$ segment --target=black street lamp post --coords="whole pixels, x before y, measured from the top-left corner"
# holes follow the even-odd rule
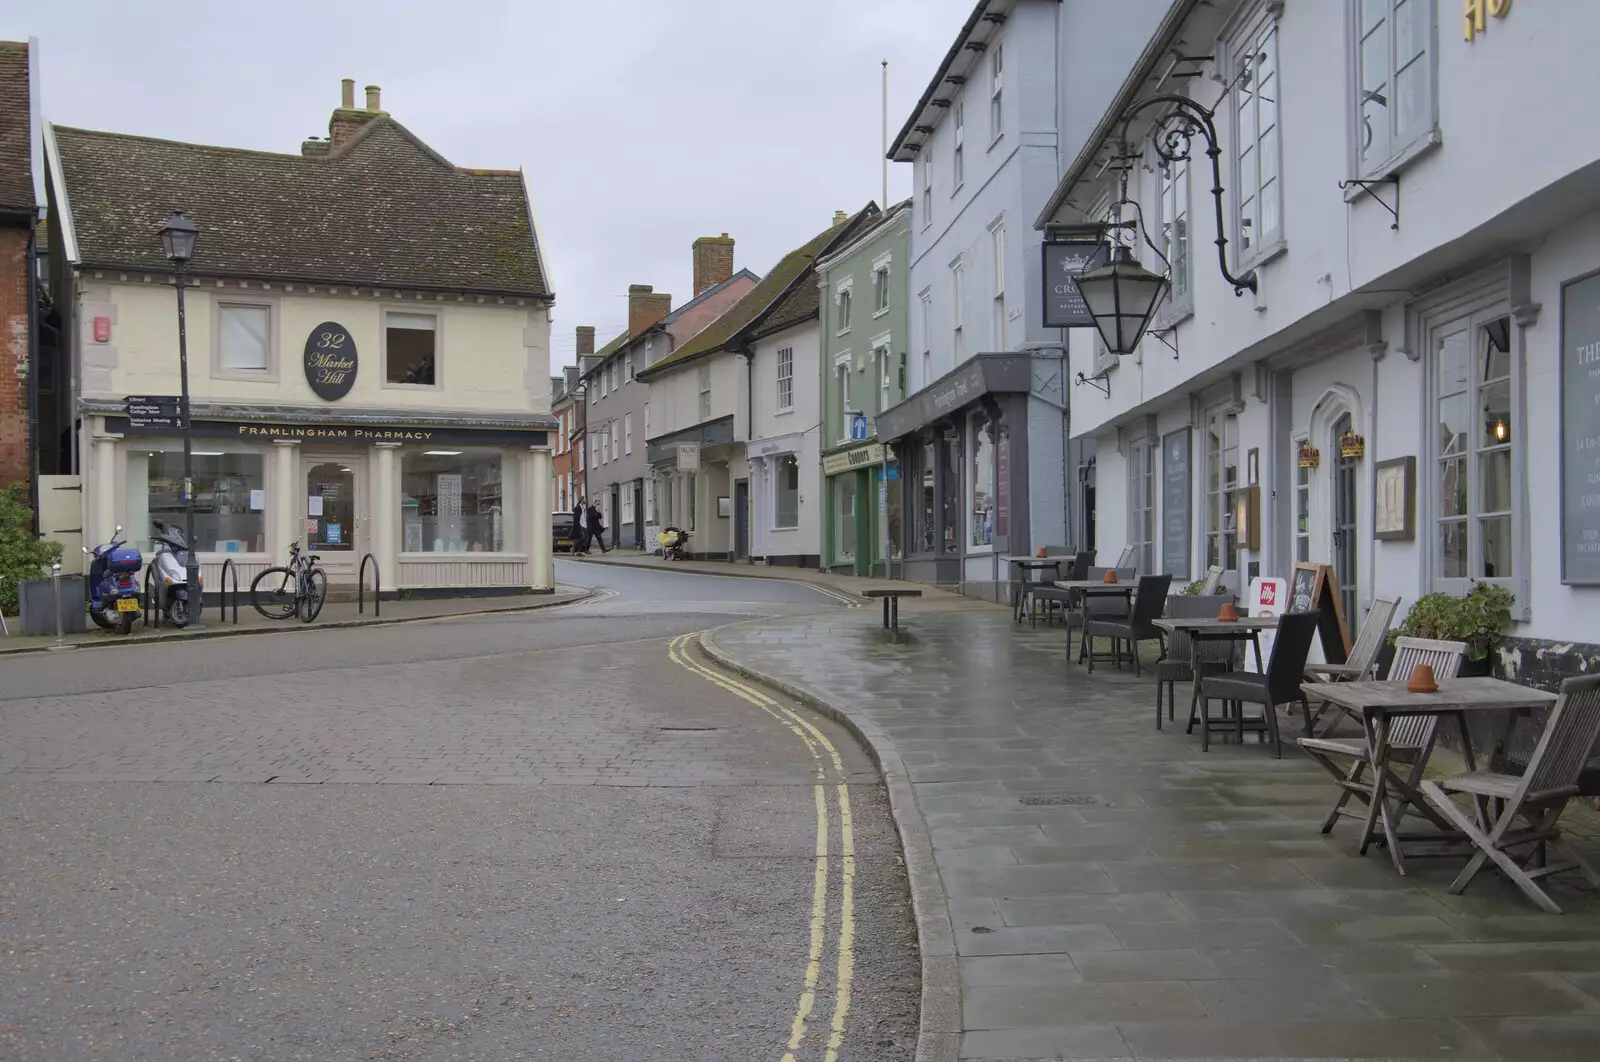
[[[185,592],[189,596],[185,604],[192,628],[201,610],[201,585],[194,525],[194,501],[192,455],[192,436],[184,293],[187,266],[193,255],[199,234],[199,228],[179,210],[174,210],[160,233],[166,256],[173,263],[177,296],[181,389],[180,407],[184,460],[185,540],[187,545],[186,582]]]

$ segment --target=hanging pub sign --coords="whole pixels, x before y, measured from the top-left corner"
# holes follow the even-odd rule
[[[1105,265],[1109,259],[1109,246],[1100,239],[1082,239],[1068,241],[1046,242],[1041,245],[1043,257],[1043,326],[1053,328],[1094,327],[1094,320],[1076,283],[1078,275]]]
[[[304,371],[309,384],[318,397],[328,401],[337,401],[349,393],[355,381],[358,363],[356,346],[347,329],[335,322],[324,322],[314,329],[307,340],[304,352]]]
[[[1346,458],[1360,458],[1364,456],[1365,450],[1365,438],[1352,430],[1344,432],[1340,439],[1340,456]]]
[[[1320,450],[1307,442],[1300,445],[1298,452],[1298,464],[1300,468],[1315,469],[1320,466]]]

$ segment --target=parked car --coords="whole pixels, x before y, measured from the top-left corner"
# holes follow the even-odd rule
[[[552,514],[553,550],[558,552],[562,551],[571,552],[576,548],[576,537],[575,520],[572,512],[556,512]]]

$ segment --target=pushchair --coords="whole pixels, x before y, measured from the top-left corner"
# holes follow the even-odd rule
[[[656,536],[664,559],[680,561],[687,559],[686,546],[690,532],[669,526]]]

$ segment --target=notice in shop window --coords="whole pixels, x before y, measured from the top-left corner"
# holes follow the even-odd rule
[[[260,511],[264,510],[266,493],[264,489],[251,489],[249,496],[249,506],[252,511]]]
[[[308,499],[308,516],[313,517],[319,517],[323,515],[323,498],[320,496],[310,496]]]
[[[461,474],[439,474],[437,477],[438,513],[441,517],[453,518],[461,516],[462,478]]]

